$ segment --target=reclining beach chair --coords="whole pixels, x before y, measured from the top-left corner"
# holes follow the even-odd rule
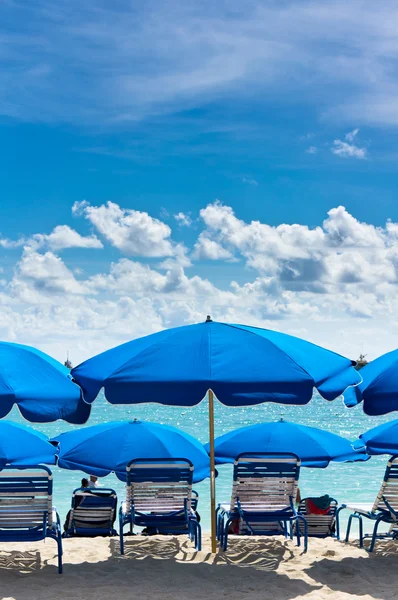
[[[300,461],[296,455],[284,453],[256,453],[255,455],[241,454],[235,459],[234,466],[232,495],[230,505],[220,504],[217,509],[217,536],[224,550],[227,550],[228,536],[231,532],[243,535],[283,535],[288,536],[288,525],[292,536],[292,525],[298,521],[302,521],[302,527],[296,527],[297,542],[299,546],[302,534],[304,538],[304,550],[307,551],[307,525],[305,517],[297,512],[294,504],[296,496],[300,469]]]
[[[359,521],[359,545],[363,549],[363,539],[370,537],[371,541],[369,548],[369,552],[373,551],[377,539],[391,538],[398,539],[398,456],[393,456],[388,462],[381,488],[373,504],[353,503],[342,504],[337,513],[338,519],[340,511],[344,509],[349,509],[353,511],[350,515],[348,520],[345,541],[348,542],[353,518]],[[369,519],[374,521],[374,525],[372,534],[363,534],[363,518]],[[389,532],[382,534],[378,534],[378,528],[381,523],[391,524]]]
[[[123,527],[129,523],[131,533],[134,525],[145,528],[160,534],[179,534],[186,533],[194,543],[197,550],[201,550],[201,528],[198,522],[194,508],[196,509],[198,496],[192,489],[193,473],[194,468],[191,462],[185,459],[176,458],[172,459],[136,459],[127,464],[126,502],[121,506],[119,515],[120,531],[120,552],[124,553]]]
[[[82,537],[109,536],[118,535],[113,526],[116,517],[117,499],[116,493],[113,489],[107,488],[94,488],[86,490],[79,488],[73,491],[71,506],[66,522],[66,527],[63,537],[69,537],[78,536]]]
[[[335,536],[336,514],[338,506],[338,502],[334,499],[330,497],[328,506],[323,510],[317,510],[317,506],[313,507],[315,498],[308,497],[301,500],[297,510],[298,513],[304,516],[307,524],[308,532],[308,537],[325,538],[329,536]],[[304,534],[303,522],[299,521],[299,526],[302,534]]]
[[[5,467],[0,473],[0,542],[34,542],[42,540],[48,537],[53,539],[57,542],[58,552],[58,572],[62,574],[62,542],[60,522],[59,517],[52,505],[52,473],[46,466],[28,466],[18,469],[11,467]]]

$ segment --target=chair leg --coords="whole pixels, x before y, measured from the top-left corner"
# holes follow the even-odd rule
[[[119,521],[119,529],[120,547],[120,551],[121,555],[124,555],[124,545],[123,526],[123,520],[122,516],[120,516]]]
[[[56,541],[57,541],[58,551],[58,573],[62,575],[63,569],[62,555],[63,557],[62,537],[61,536],[59,532],[59,534]]]
[[[335,520],[336,524],[336,539],[340,541],[340,512],[345,508],[344,506],[337,508]]]
[[[345,542],[347,542],[349,541],[349,537],[351,528],[352,520],[354,515],[352,513],[349,517],[347,525],[345,540]]]
[[[380,523],[383,519],[383,517],[379,517],[376,521],[374,527],[371,542],[370,546],[368,551],[371,552],[374,550],[375,543],[377,538],[377,535],[378,527]]]
[[[304,538],[304,551],[306,554],[308,547],[308,525],[307,521],[303,515],[299,514],[297,516],[296,526],[298,530],[300,529],[299,525],[299,521],[302,521],[304,526],[304,530],[303,534]]]
[[[223,535],[223,550],[225,551],[227,550],[228,540],[228,531],[229,527],[232,522],[232,520],[231,519],[227,519],[224,526]]]
[[[202,547],[202,542],[201,529],[201,525],[198,523],[196,523],[197,533],[197,538],[196,547],[197,551],[201,551]]]
[[[298,519],[298,515],[295,520],[296,525],[296,529],[297,545],[299,548],[301,545],[301,533]]]

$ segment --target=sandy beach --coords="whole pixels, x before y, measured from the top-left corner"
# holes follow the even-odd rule
[[[35,544],[2,544],[0,551],[0,564],[1,598],[9,600],[62,600],[66,599],[97,600],[126,598],[182,600],[200,597],[206,600],[227,597],[232,599],[245,598],[270,598],[274,600],[317,599],[359,599],[363,600],[396,598],[398,583],[397,561],[398,549],[396,541],[380,542],[372,555],[352,544],[344,544],[332,539],[322,540],[311,539],[308,554],[303,554],[302,550],[283,538],[233,538],[226,553],[220,552],[214,556],[209,552],[209,539],[205,538],[203,551],[197,553],[185,537],[151,537],[135,536],[126,540],[126,554],[123,558],[119,553],[118,538],[66,539],[64,545],[64,575],[57,574],[55,546],[51,540]]]

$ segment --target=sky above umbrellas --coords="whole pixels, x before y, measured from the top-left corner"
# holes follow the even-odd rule
[[[1,184],[0,223],[0,339],[34,345],[63,360],[68,349],[74,364],[123,341],[167,327],[202,321],[209,312],[217,320],[246,323],[286,331],[355,358],[363,351],[372,358],[394,348],[397,330],[398,205],[396,201],[396,147],[398,108],[395,75],[398,51],[397,6],[389,0],[378,6],[360,2],[245,2],[179,2],[136,4],[127,1],[87,3],[39,0],[35,4],[8,2],[2,6],[3,59],[0,72]]]

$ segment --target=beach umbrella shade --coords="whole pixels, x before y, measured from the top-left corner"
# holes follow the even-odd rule
[[[389,454],[394,455],[398,454],[398,420],[393,420],[393,421],[382,424],[367,431],[359,436],[359,440],[354,444],[356,448],[361,448],[365,447],[369,455],[376,455]]]
[[[357,387],[348,389],[344,395],[344,401],[347,406],[351,407],[363,402],[363,409],[365,413],[371,416],[383,415],[393,411],[398,410],[398,349],[381,356],[366,365],[360,371],[363,380]]]
[[[108,401],[115,404],[124,404],[146,402],[156,402],[168,405],[192,406],[198,404],[208,392],[211,484],[212,552],[216,549],[215,532],[215,477],[213,447],[214,437],[214,394],[224,404],[230,406],[253,405],[268,401],[286,404],[305,404],[309,402],[315,388],[329,401],[339,396],[349,385],[358,384],[362,380],[353,367],[353,362],[337,354],[298,338],[274,331],[248,326],[214,322],[208,317],[206,322],[165,330],[127,343],[107,351],[88,360],[72,370],[72,375],[82,388],[86,402],[93,402],[102,387]]]
[[[0,418],[6,416],[16,403],[23,418],[33,422],[50,422],[60,419],[76,424],[86,423],[90,413],[90,406],[83,401],[81,390],[77,384],[73,382],[68,369],[48,355],[32,347],[8,342],[0,342]]]
[[[254,454],[267,452],[274,453],[284,452],[295,454],[300,458],[302,466],[317,468],[326,468],[331,461],[340,462],[347,462],[368,460],[369,456],[363,451],[355,450],[350,442],[341,436],[316,428],[288,422],[284,420],[274,422],[267,422],[240,428],[215,438],[215,458],[216,464],[233,463],[237,456],[244,453]],[[209,451],[209,443],[204,446]]]
[[[0,471],[7,465],[18,467],[25,466],[31,466],[44,463],[49,464],[55,464],[56,448],[50,443],[45,435],[29,427],[11,422],[4,421],[0,421]]]
[[[128,422],[123,421],[100,424],[78,430],[65,432],[56,437],[53,441],[59,443],[58,458],[58,465],[66,469],[79,470],[101,477],[114,472],[120,480],[126,481],[126,466],[131,460],[140,458],[151,459],[163,459],[184,458],[190,460],[194,466],[194,483],[210,476],[210,468],[209,457],[202,444],[192,436],[174,427],[154,423],[135,420]]]

